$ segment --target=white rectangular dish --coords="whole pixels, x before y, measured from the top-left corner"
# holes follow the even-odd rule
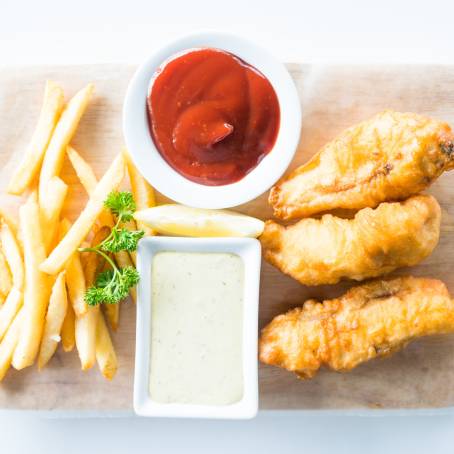
[[[219,418],[246,419],[254,417],[258,409],[258,373],[257,356],[259,288],[261,260],[261,248],[258,240],[247,238],[193,238],[151,237],[139,241],[137,267],[141,277],[138,287],[136,346],[134,388],[134,409],[137,414],[143,416]],[[151,370],[151,349],[152,337],[151,333],[153,296],[152,287],[152,270],[154,257],[161,252],[202,253],[224,253],[233,254],[240,257],[244,266],[244,282],[242,316],[242,349],[243,393],[241,399],[235,403],[227,405],[198,405],[183,403],[163,403],[153,400],[150,394],[149,385]]]

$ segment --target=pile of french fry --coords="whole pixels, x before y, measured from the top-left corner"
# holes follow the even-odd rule
[[[138,209],[150,207],[155,203],[153,190],[134,166],[126,150],[116,157],[102,178],[98,181],[91,167],[70,144],[80,121],[93,95],[94,87],[91,83],[81,90],[65,105],[63,89],[49,80],[45,88],[44,100],[36,129],[20,164],[10,181],[8,193],[25,197],[24,203],[20,206],[18,222],[5,212],[0,212],[0,382],[11,365],[18,370],[31,366],[37,361],[40,370],[49,362],[61,341],[63,350],[70,353],[76,346],[83,371],[92,368],[96,361],[103,376],[110,380],[116,375],[118,363],[109,328],[117,330],[119,322],[119,304],[105,304],[101,312],[99,306],[88,306],[84,299],[86,289],[92,285],[98,272],[104,265],[97,254],[77,252],[81,245],[97,245],[107,236],[116,221],[110,211],[104,209],[104,201],[110,192],[119,188],[127,169],[134,198]],[[88,201],[74,223],[60,216],[67,201],[68,185],[60,176],[63,163],[67,157],[70,161],[81,183],[88,194]],[[122,251],[113,256],[120,268],[135,264],[135,254]],[[136,230],[136,225],[132,222],[125,227]],[[147,235],[154,232],[142,226]],[[131,290],[131,298],[135,300],[135,289]]]

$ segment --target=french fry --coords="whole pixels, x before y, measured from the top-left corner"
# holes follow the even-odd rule
[[[75,313],[72,304],[72,300],[70,294],[70,288],[73,295],[74,301],[78,301],[80,305],[81,288],[85,288],[84,276],[81,272],[76,270],[76,281],[68,283],[68,264],[72,261],[70,259],[66,267],[66,277],[67,295],[71,303],[67,305],[67,310],[62,327],[61,334],[63,350],[66,352],[73,351],[75,344]],[[71,224],[68,219],[64,218],[60,223],[59,230],[59,239],[63,238],[69,230]],[[86,310],[85,306],[82,310]],[[83,278],[83,283],[80,282]]]
[[[23,289],[24,281],[24,270],[22,254],[18,243],[14,233],[8,223],[2,221],[0,227],[0,238],[2,245],[5,258],[12,275],[12,284],[16,289],[21,290]]]
[[[80,155],[74,148],[68,146],[67,150],[68,156],[78,177],[89,196],[90,196],[96,187],[97,183],[96,177],[91,167]],[[111,214],[108,210],[103,210],[99,218],[100,224],[103,225],[114,226],[115,222]],[[121,225],[130,230],[136,230],[137,228],[134,219]],[[127,262],[124,256],[120,260],[123,264],[120,266],[127,266],[132,264],[131,259]],[[154,193],[152,188],[145,182],[152,191],[152,198],[146,199],[154,202]],[[135,262],[136,254],[134,250],[131,254],[134,258],[134,264]]]
[[[132,193],[138,210],[140,210],[152,207],[156,205],[154,189],[152,187],[144,178],[135,166],[126,148],[123,152],[127,169],[128,171]],[[152,229],[145,224],[139,221],[137,224],[138,229],[143,230],[146,235],[153,235],[156,233]]]
[[[118,368],[117,356],[103,315],[99,314],[96,333],[96,359],[100,370],[103,376],[108,380],[112,380],[116,373]]]
[[[4,254],[0,248],[0,294],[6,297],[11,289],[12,285],[12,278],[11,273]]]
[[[68,146],[67,149],[68,156],[77,175],[89,196],[92,194],[96,187],[97,183],[96,177],[91,167],[80,155],[74,148]],[[104,306],[106,314],[113,329],[117,329],[119,317],[119,305],[106,305]],[[127,251],[121,251],[114,254],[117,264],[121,267],[132,266],[132,261]],[[107,225],[105,226],[113,227],[115,222],[109,210],[104,209],[99,216],[98,221],[101,226]],[[130,293],[133,300],[136,301],[136,289],[132,288]]]
[[[42,231],[47,233],[44,238],[46,250],[46,254],[48,252],[53,244],[59,223],[60,214],[64,204],[68,189],[68,187],[59,177],[55,176],[50,179],[47,186],[47,191],[48,193],[46,197],[42,198],[40,208],[40,219],[42,227]]]
[[[67,153],[70,161],[82,185],[89,196],[92,195],[98,183],[97,179],[92,168],[73,147],[67,146]],[[113,227],[114,223],[112,215],[108,209],[103,209],[99,215],[98,222],[102,227],[104,225]]]
[[[55,83],[47,80],[44,93],[44,98],[38,122],[30,142],[26,150],[22,161],[12,177],[7,189],[9,193],[19,195],[29,186],[39,171],[46,150],[64,105],[64,94],[62,89]]]
[[[98,182],[92,168],[73,147],[69,146],[67,148],[67,154],[70,161],[82,185],[88,194],[92,194],[95,189]]]
[[[0,206],[0,217],[9,227],[15,236],[19,243],[20,243],[19,238],[19,231],[18,222],[11,216],[9,212],[4,209],[3,210]]]
[[[0,310],[0,341],[2,340],[9,327],[11,323],[22,306],[23,302],[23,292],[15,287],[13,287],[9,293],[3,305]]]
[[[111,327],[115,332],[118,328],[119,323],[120,307],[120,303],[116,304],[102,304],[104,313],[110,324]]]
[[[87,288],[93,285],[96,277],[97,272],[102,266],[104,261],[102,257],[98,254],[92,252],[88,252],[87,257],[84,264],[84,270]],[[110,228],[108,226],[104,226],[96,231],[91,242],[91,246],[95,246],[101,243],[105,239],[109,236],[110,232]]]
[[[75,313],[75,314],[80,316],[86,313],[87,310],[87,306],[84,299],[86,288],[84,269],[81,258],[81,254],[77,251],[75,251],[66,264],[66,283],[70,305]],[[60,240],[65,236],[71,227],[71,223],[65,218],[60,222],[59,231],[59,236]]]
[[[99,307],[90,306],[85,314],[75,319],[75,341],[81,363],[81,369],[85,371],[93,367],[96,359],[96,328],[99,311]]]
[[[87,313],[87,306],[84,299],[86,289],[86,285],[83,267],[81,261],[80,253],[75,250],[66,265],[66,278],[69,300],[75,313],[78,317]]]
[[[66,147],[73,136],[81,118],[86,109],[94,88],[91,83],[75,95],[68,104],[62,114],[53,134],[47,150],[44,157],[39,180],[39,201],[41,209],[41,221],[45,230],[48,234],[46,237],[46,252],[48,252],[53,241],[56,227],[67,191],[67,185],[58,178],[62,165]]]
[[[63,218],[60,222],[58,228],[58,234],[57,243],[61,241],[67,233],[71,227],[71,223],[67,218]]]
[[[39,197],[40,205],[45,205],[42,200],[49,195],[48,186],[49,182],[54,176],[58,176],[61,169],[66,148],[74,134],[82,116],[86,109],[94,89],[94,84],[89,84],[77,93],[70,101],[62,113],[53,133],[45,154],[41,169],[39,185]]]
[[[66,352],[73,351],[75,344],[75,314],[72,307],[69,303],[67,306],[67,310],[61,331],[61,339],[63,350]]]
[[[87,312],[81,316],[76,315],[75,326],[75,335],[76,345],[81,363],[82,370],[86,370],[92,367],[96,359],[96,329],[99,316],[99,306],[87,306]],[[98,270],[101,265],[100,261],[101,257],[95,253],[89,253],[86,259],[84,268],[86,285],[87,288],[93,285]],[[109,235],[110,230],[107,226],[98,230],[93,237],[91,244],[94,246],[100,243]]]
[[[64,266],[66,262],[76,250],[82,242],[96,221],[99,215],[104,208],[104,201],[110,192],[119,186],[124,176],[124,161],[121,153],[115,159],[103,177],[99,182],[89,199],[85,207],[66,235],[54,249],[46,260],[40,266],[40,270],[49,274],[57,274]]]
[[[13,355],[18,343],[23,321],[23,309],[21,309],[14,319],[0,345],[0,381],[2,381],[6,373],[10,367],[12,361]]]
[[[65,271],[62,271],[57,277],[51,291],[47,314],[46,315],[44,329],[38,357],[38,368],[42,369],[52,357],[56,350],[59,342],[61,338],[60,334],[67,310],[67,294],[65,280]]]
[[[75,314],[80,316],[86,313],[87,309],[87,306],[84,299],[86,288],[85,276],[81,259],[81,254],[76,250],[66,263],[66,283],[70,305],[75,313]],[[71,227],[71,223],[66,218],[61,221],[59,228],[59,235],[60,239],[64,238]]]
[[[50,278],[46,274],[39,270],[39,265],[45,257],[45,250],[39,219],[39,207],[34,192],[20,209],[20,224],[22,232],[24,246],[25,280],[23,315],[23,320],[21,328],[21,334],[13,356],[12,364],[17,369],[21,369],[33,364],[37,354],[44,326],[44,322],[50,293]]]

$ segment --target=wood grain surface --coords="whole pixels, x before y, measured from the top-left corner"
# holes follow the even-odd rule
[[[290,64],[289,68],[298,88],[303,110],[303,122],[300,144],[291,168],[305,162],[325,143],[345,128],[387,108],[404,111],[412,111],[442,119],[454,126],[454,66],[318,66]],[[345,374],[322,371],[311,381],[302,381],[284,370],[260,365],[260,408],[300,409],[427,408],[454,406],[454,335],[420,340],[391,358],[373,361]],[[49,78],[61,84],[68,98],[89,81],[96,84],[96,95],[81,123],[72,144],[94,167],[98,176],[102,175],[113,157],[123,146],[121,115],[123,97],[134,67],[121,65],[13,67],[0,69],[0,189],[3,193],[10,175],[31,136],[39,111],[45,80]],[[0,387],[0,408],[40,410],[89,410],[100,411],[131,410],[134,367],[135,307],[129,302],[122,305],[120,327],[113,337],[119,358],[119,373],[111,383],[104,380],[95,366],[90,372],[81,372],[76,352],[65,353],[60,350],[41,373],[34,366],[22,372],[10,371]],[[397,273],[435,277],[443,280],[454,295],[454,174],[444,174],[428,191],[436,196],[443,210],[441,241],[432,255],[417,267],[401,270]],[[307,297],[325,298],[339,295],[353,284],[346,282],[335,286],[305,287],[263,262],[261,280],[260,327],[276,315],[302,303]],[[65,162],[62,177],[70,186],[67,215],[73,219],[87,198],[69,164]],[[262,218],[271,216],[265,194],[249,204],[239,207],[240,211]],[[19,199],[1,194],[0,205],[15,214]]]

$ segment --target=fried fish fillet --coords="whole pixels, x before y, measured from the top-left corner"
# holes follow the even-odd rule
[[[402,200],[423,190],[445,171],[454,168],[454,135],[447,124],[415,114],[384,111],[369,120],[347,129],[334,140],[326,145],[307,163],[295,170],[271,190],[269,198],[276,217],[286,220],[309,216],[316,213],[338,209],[356,210],[368,207],[376,207],[380,202],[392,200]]]
[[[360,280],[385,274],[399,267],[415,265],[429,255],[438,243],[440,228],[441,211],[436,199],[428,195],[416,195],[403,202],[383,203],[376,208],[365,208],[356,213],[354,219],[344,219],[328,214],[319,219],[306,218],[286,228],[273,221],[266,221],[264,231],[260,238],[265,259],[280,270],[306,285],[334,284],[344,278]]]
[[[353,288],[340,298],[320,302],[313,300],[307,300],[302,308],[297,308],[276,317],[262,331],[259,346],[259,357],[263,363],[278,366],[296,373],[302,378],[312,378],[323,365],[337,371],[347,371],[364,362],[376,357],[385,356],[402,348],[410,341],[422,336],[454,332],[454,303],[442,281],[432,279],[408,277],[403,277],[387,281],[378,280]]]

